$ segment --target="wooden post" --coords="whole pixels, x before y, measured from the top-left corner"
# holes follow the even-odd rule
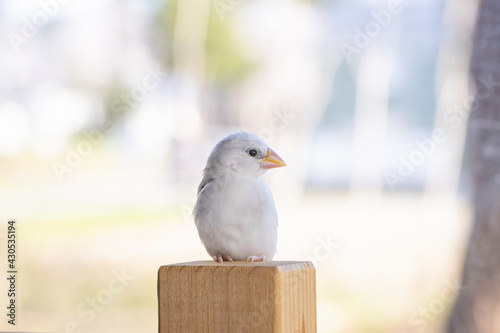
[[[169,265],[159,267],[158,276],[159,333],[182,333],[207,332],[218,333],[261,332],[272,333],[316,333],[316,297],[315,268],[311,262],[277,261],[254,263],[243,262],[215,263],[211,261],[198,261]]]

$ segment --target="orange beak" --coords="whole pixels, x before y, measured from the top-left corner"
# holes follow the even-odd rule
[[[264,158],[260,160],[260,168],[265,169],[269,169],[281,167],[286,166],[286,164],[280,156],[275,153],[272,149],[268,148],[267,153],[267,154]]]

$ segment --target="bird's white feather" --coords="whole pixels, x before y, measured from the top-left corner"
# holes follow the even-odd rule
[[[268,186],[258,177],[266,171],[260,169],[258,163],[258,157],[254,158],[248,155],[248,149],[258,149],[261,155],[267,151],[267,146],[263,140],[251,133],[237,133],[221,141],[214,149],[207,162],[207,166],[204,171],[204,176],[199,188],[198,198],[193,212],[200,239],[211,256],[221,255],[230,257],[235,260],[246,260],[249,256],[264,255],[271,260],[276,252],[278,218],[272,194]]]

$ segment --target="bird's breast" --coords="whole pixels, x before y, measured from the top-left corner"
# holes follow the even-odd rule
[[[273,200],[267,185],[259,179],[244,179],[231,182],[227,187],[227,189],[224,193],[224,201],[232,204],[235,208],[237,207],[241,209],[259,209],[266,205],[266,202]]]

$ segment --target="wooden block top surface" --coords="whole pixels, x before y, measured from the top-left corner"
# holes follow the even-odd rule
[[[299,270],[302,269],[314,268],[313,263],[308,261],[271,261],[257,262],[237,261],[220,263],[211,261],[194,261],[190,262],[177,263],[161,266],[159,270],[168,270],[174,267],[184,267],[188,266],[199,267],[247,267],[251,269],[258,267],[274,267],[281,271]]]

